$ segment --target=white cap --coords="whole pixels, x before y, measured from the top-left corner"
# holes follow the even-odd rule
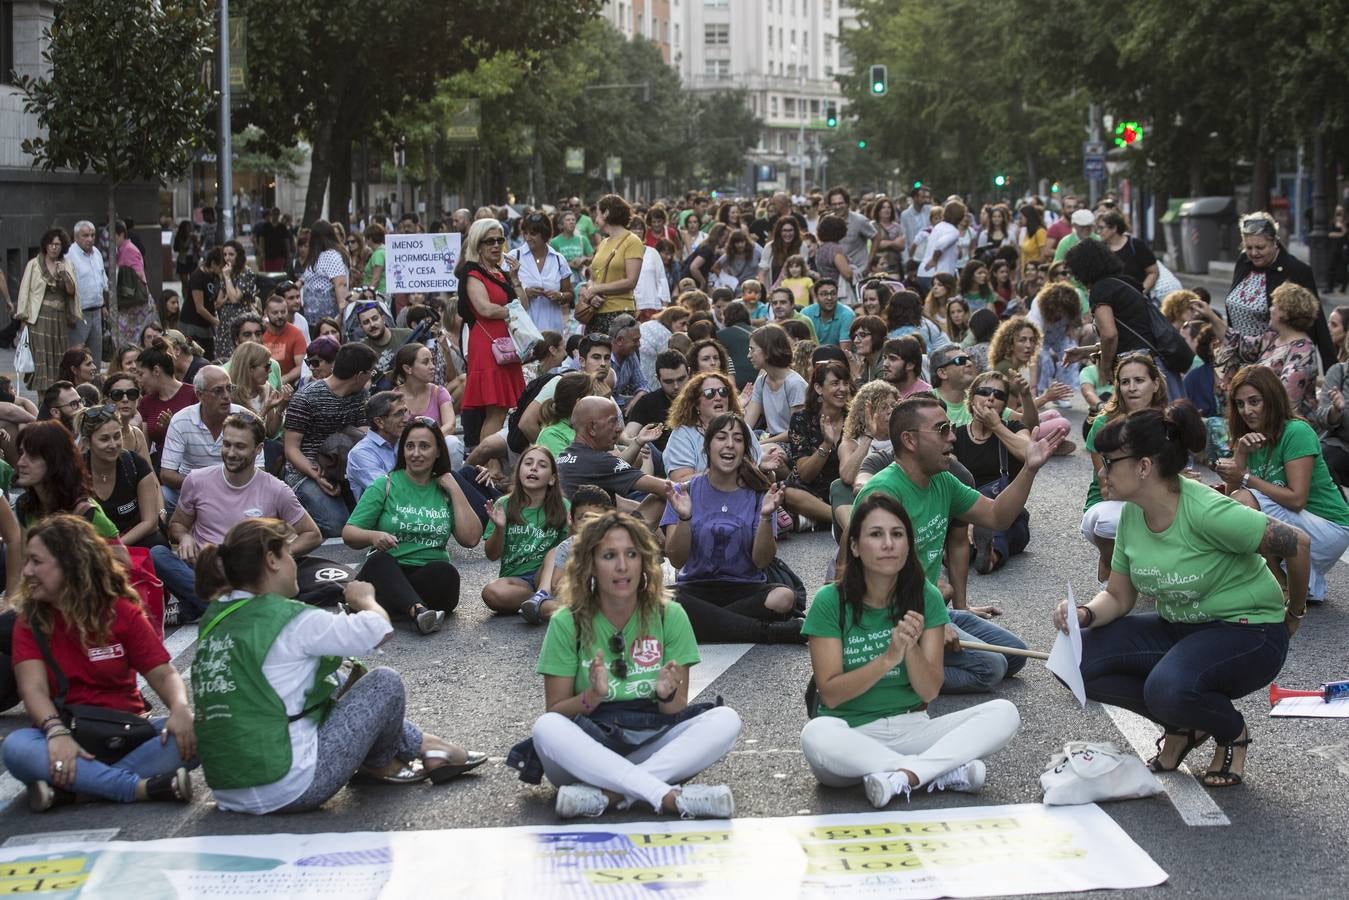
[[[1090,210],[1084,209],[1079,209],[1074,211],[1071,217],[1071,224],[1075,226],[1090,226],[1094,224],[1095,220],[1095,216]]]

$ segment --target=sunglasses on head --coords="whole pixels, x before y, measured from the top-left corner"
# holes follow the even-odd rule
[[[608,639],[608,648],[610,652],[616,654],[617,658],[610,663],[610,671],[613,676],[621,680],[626,678],[628,671],[625,655],[626,644],[622,633],[616,632]]]
[[[726,398],[729,396],[729,390],[724,386],[706,387],[701,390],[702,397],[706,399],[711,399],[715,397]]]
[[[1008,391],[986,386],[978,388],[974,392],[975,395],[980,396],[989,397],[1005,403],[1008,399]]]
[[[1274,234],[1275,230],[1274,223],[1268,219],[1262,216],[1249,216],[1240,220],[1240,230],[1245,235]]]
[[[109,398],[114,401],[130,400],[135,401],[140,398],[142,392],[137,388],[130,388],[126,389],[111,389],[108,393]]]
[[[110,403],[97,407],[92,407],[84,409],[83,420],[86,426],[97,426],[116,418],[117,412],[115,405]]]

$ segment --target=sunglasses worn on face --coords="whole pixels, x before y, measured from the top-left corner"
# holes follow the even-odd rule
[[[1103,469],[1107,475],[1114,464],[1120,461],[1139,458],[1135,455],[1127,455],[1111,458],[1111,457],[1102,456]]]
[[[490,238],[485,238],[480,241],[480,246],[497,246],[502,245],[506,242],[504,237],[488,237]]]
[[[952,434],[953,428],[953,424],[949,421],[944,421],[934,428],[926,429],[915,428],[907,430],[911,432],[934,433],[938,434],[944,438],[948,437]]]
[[[980,396],[989,397],[1005,403],[1008,399],[1008,395],[1007,391],[989,387],[981,387],[974,391],[975,395]]]
[[[711,399],[715,397],[726,398],[729,396],[729,391],[725,386],[719,387],[706,387],[701,390],[702,397],[706,399]]]
[[[627,662],[624,654],[626,647],[623,635],[616,632],[608,639],[608,650],[618,656],[610,664],[610,671],[613,676],[621,680],[626,678],[628,671]]]
[[[140,389],[135,388],[128,389],[113,389],[108,392],[109,398],[114,401],[130,400],[135,401],[139,399],[141,395]]]
[[[944,363],[938,365],[937,369],[944,368],[951,365],[962,366],[967,365],[971,360],[970,356],[960,355],[950,359]]]

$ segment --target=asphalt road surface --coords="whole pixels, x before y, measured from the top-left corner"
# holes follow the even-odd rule
[[[428,730],[493,754],[496,761],[446,787],[348,787],[317,813],[256,818],[217,811],[197,773],[198,798],[192,804],[89,805],[36,815],[28,811],[16,781],[0,775],[0,836],[72,829],[117,828],[119,840],[144,840],[177,836],[466,828],[555,823],[552,788],[525,786],[499,761],[542,711],[543,681],[534,671],[543,631],[512,618],[493,618],[478,596],[497,568],[477,550],[451,553],[464,578],[461,605],[440,634],[423,638],[404,622],[374,661],[400,670],[408,688],[408,716]],[[1345,897],[1349,829],[1349,721],[1328,719],[1271,719],[1264,691],[1240,701],[1253,738],[1244,786],[1210,791],[1184,772],[1164,777],[1170,793],[1155,798],[1109,804],[1104,808],[1171,876],[1166,884],[1145,893],[1161,897]],[[740,818],[871,811],[860,789],[834,790],[817,787],[800,753],[798,735],[806,720],[801,694],[810,669],[804,646],[703,647],[705,663],[693,671],[705,699],[719,694],[743,716],[744,730],[733,752],[699,780],[732,785]],[[1001,606],[1003,623],[1036,648],[1048,650],[1053,640],[1050,612],[1071,582],[1080,599],[1095,589],[1095,554],[1078,534],[1081,505],[1089,477],[1089,460],[1082,451],[1051,461],[1039,475],[1030,500],[1032,539],[1030,551],[991,577],[971,576],[970,601]],[[1132,717],[1091,704],[1086,711],[1034,660],[994,694],[1017,703],[1024,724],[1010,745],[988,760],[988,783],[981,795],[915,793],[914,809],[1040,802],[1039,775],[1053,752],[1069,740],[1135,742],[1146,759],[1158,730]],[[1328,604],[1310,611],[1279,680],[1289,687],[1308,687],[1349,674],[1349,599],[1342,565],[1336,567]],[[834,545],[827,533],[787,537],[780,551],[812,592],[821,585]],[[191,664],[193,628],[168,637],[180,670]],[[939,698],[934,716],[980,701],[979,697]],[[338,561],[355,562],[360,555],[339,546],[320,551]],[[25,724],[18,710],[0,716],[0,733]],[[1212,745],[1191,755],[1189,764],[1202,771]],[[651,813],[612,815],[614,820],[652,820]],[[1083,414],[1079,408],[1069,412],[1077,426]]]

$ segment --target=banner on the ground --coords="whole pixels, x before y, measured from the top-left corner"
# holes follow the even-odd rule
[[[400,234],[390,233],[385,238],[387,283],[390,294],[422,292],[456,291],[459,285],[455,270],[459,261],[461,237],[458,233],[440,234]]]
[[[1166,881],[1167,874],[1096,805],[1052,808],[1026,805],[726,821],[677,821],[372,833],[227,836],[0,848],[0,894],[49,898],[133,897],[137,900],[167,900],[178,897],[268,900],[286,898],[525,898],[539,900],[669,897],[917,898],[1066,892],[1147,887]]]

